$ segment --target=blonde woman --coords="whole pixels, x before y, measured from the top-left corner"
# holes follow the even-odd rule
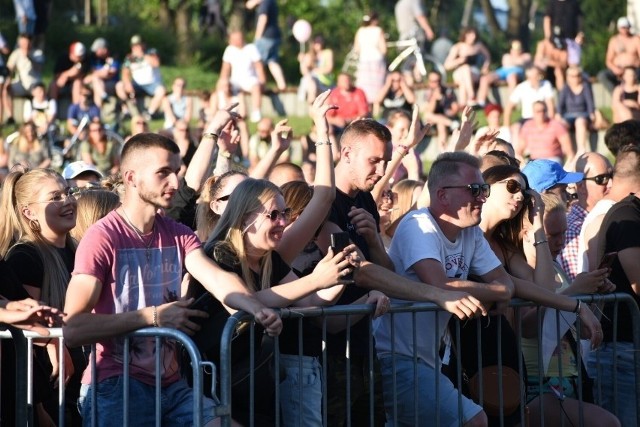
[[[49,148],[45,141],[42,140],[38,137],[36,125],[32,122],[26,122],[21,126],[18,137],[13,142],[9,150],[9,157],[8,164],[10,169],[16,165],[21,165],[25,167],[36,168],[47,168],[51,163],[51,153]]]
[[[37,301],[41,301],[55,308],[62,310],[64,304],[66,289],[73,269],[76,245],[69,232],[76,224],[76,201],[64,179],[55,171],[48,169],[34,169],[26,171],[14,171],[8,175],[3,185],[0,207],[5,214],[0,217],[0,251],[30,297]],[[74,372],[81,372],[83,361],[82,349],[73,353],[73,364],[70,355],[66,351],[65,370],[67,379],[71,379],[67,387],[67,399],[74,402],[79,392],[79,377],[71,378]],[[53,340],[45,346],[52,366],[51,372],[44,372],[54,379],[58,375],[60,363],[58,359],[58,340]],[[47,391],[39,390],[42,394],[42,401],[46,397]],[[45,417],[46,413],[38,411],[41,417]],[[38,378],[34,378],[37,384]]]

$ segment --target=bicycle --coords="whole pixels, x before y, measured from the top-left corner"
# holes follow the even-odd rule
[[[387,42],[386,47],[394,49],[401,50],[398,54],[389,64],[387,68],[389,72],[395,71],[402,64],[402,72],[411,72],[416,81],[421,81],[425,80],[428,73],[434,71],[439,73],[443,81],[446,81],[447,74],[443,64],[441,63],[432,55],[423,53],[416,38],[406,39],[408,40],[391,41]],[[358,65],[358,55],[352,48],[347,54],[341,71],[346,74],[355,75]],[[409,58],[413,55],[413,59]]]

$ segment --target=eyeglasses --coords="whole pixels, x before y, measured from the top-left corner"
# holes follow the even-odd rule
[[[461,188],[465,188],[470,190],[472,197],[477,198],[482,194],[484,198],[490,196],[491,186],[485,183],[481,184],[477,183],[473,183],[473,184],[457,186],[445,186],[441,189]]]
[[[285,222],[289,222],[289,221],[291,217],[291,212],[292,212],[291,208],[286,208],[282,211],[276,210],[275,209],[270,212],[264,213],[263,214],[267,217],[273,222],[277,221],[279,217],[283,219]]]
[[[605,174],[601,174],[596,176],[590,177],[586,177],[582,180],[589,180],[594,181],[597,185],[604,186],[608,184],[609,180],[613,178],[613,173],[607,173]]]
[[[104,130],[101,128],[90,128],[89,131],[92,132],[100,132]]]
[[[49,203],[64,204],[70,197],[75,199],[75,195],[79,192],[79,187],[69,187],[64,190],[55,192],[49,199],[42,201],[34,201],[30,203]]]
[[[523,192],[523,188],[522,184],[518,181],[514,179],[507,179],[509,180],[498,181],[498,183],[505,183],[507,191],[512,194],[516,194],[520,192]]]
[[[222,196],[216,199],[216,201],[228,201],[231,195],[232,194],[228,194],[224,196]]]

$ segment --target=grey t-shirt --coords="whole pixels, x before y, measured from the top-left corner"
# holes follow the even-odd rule
[[[424,41],[426,37],[424,32],[420,27],[416,20],[416,16],[426,15],[423,5],[421,0],[399,0],[395,7],[395,17],[400,39],[404,40],[416,37],[415,38],[420,41]]]

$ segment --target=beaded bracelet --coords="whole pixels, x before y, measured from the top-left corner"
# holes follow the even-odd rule
[[[332,144],[331,142],[327,140],[328,141],[321,141],[315,142],[315,146],[317,147],[322,145],[326,145],[331,146]]]

